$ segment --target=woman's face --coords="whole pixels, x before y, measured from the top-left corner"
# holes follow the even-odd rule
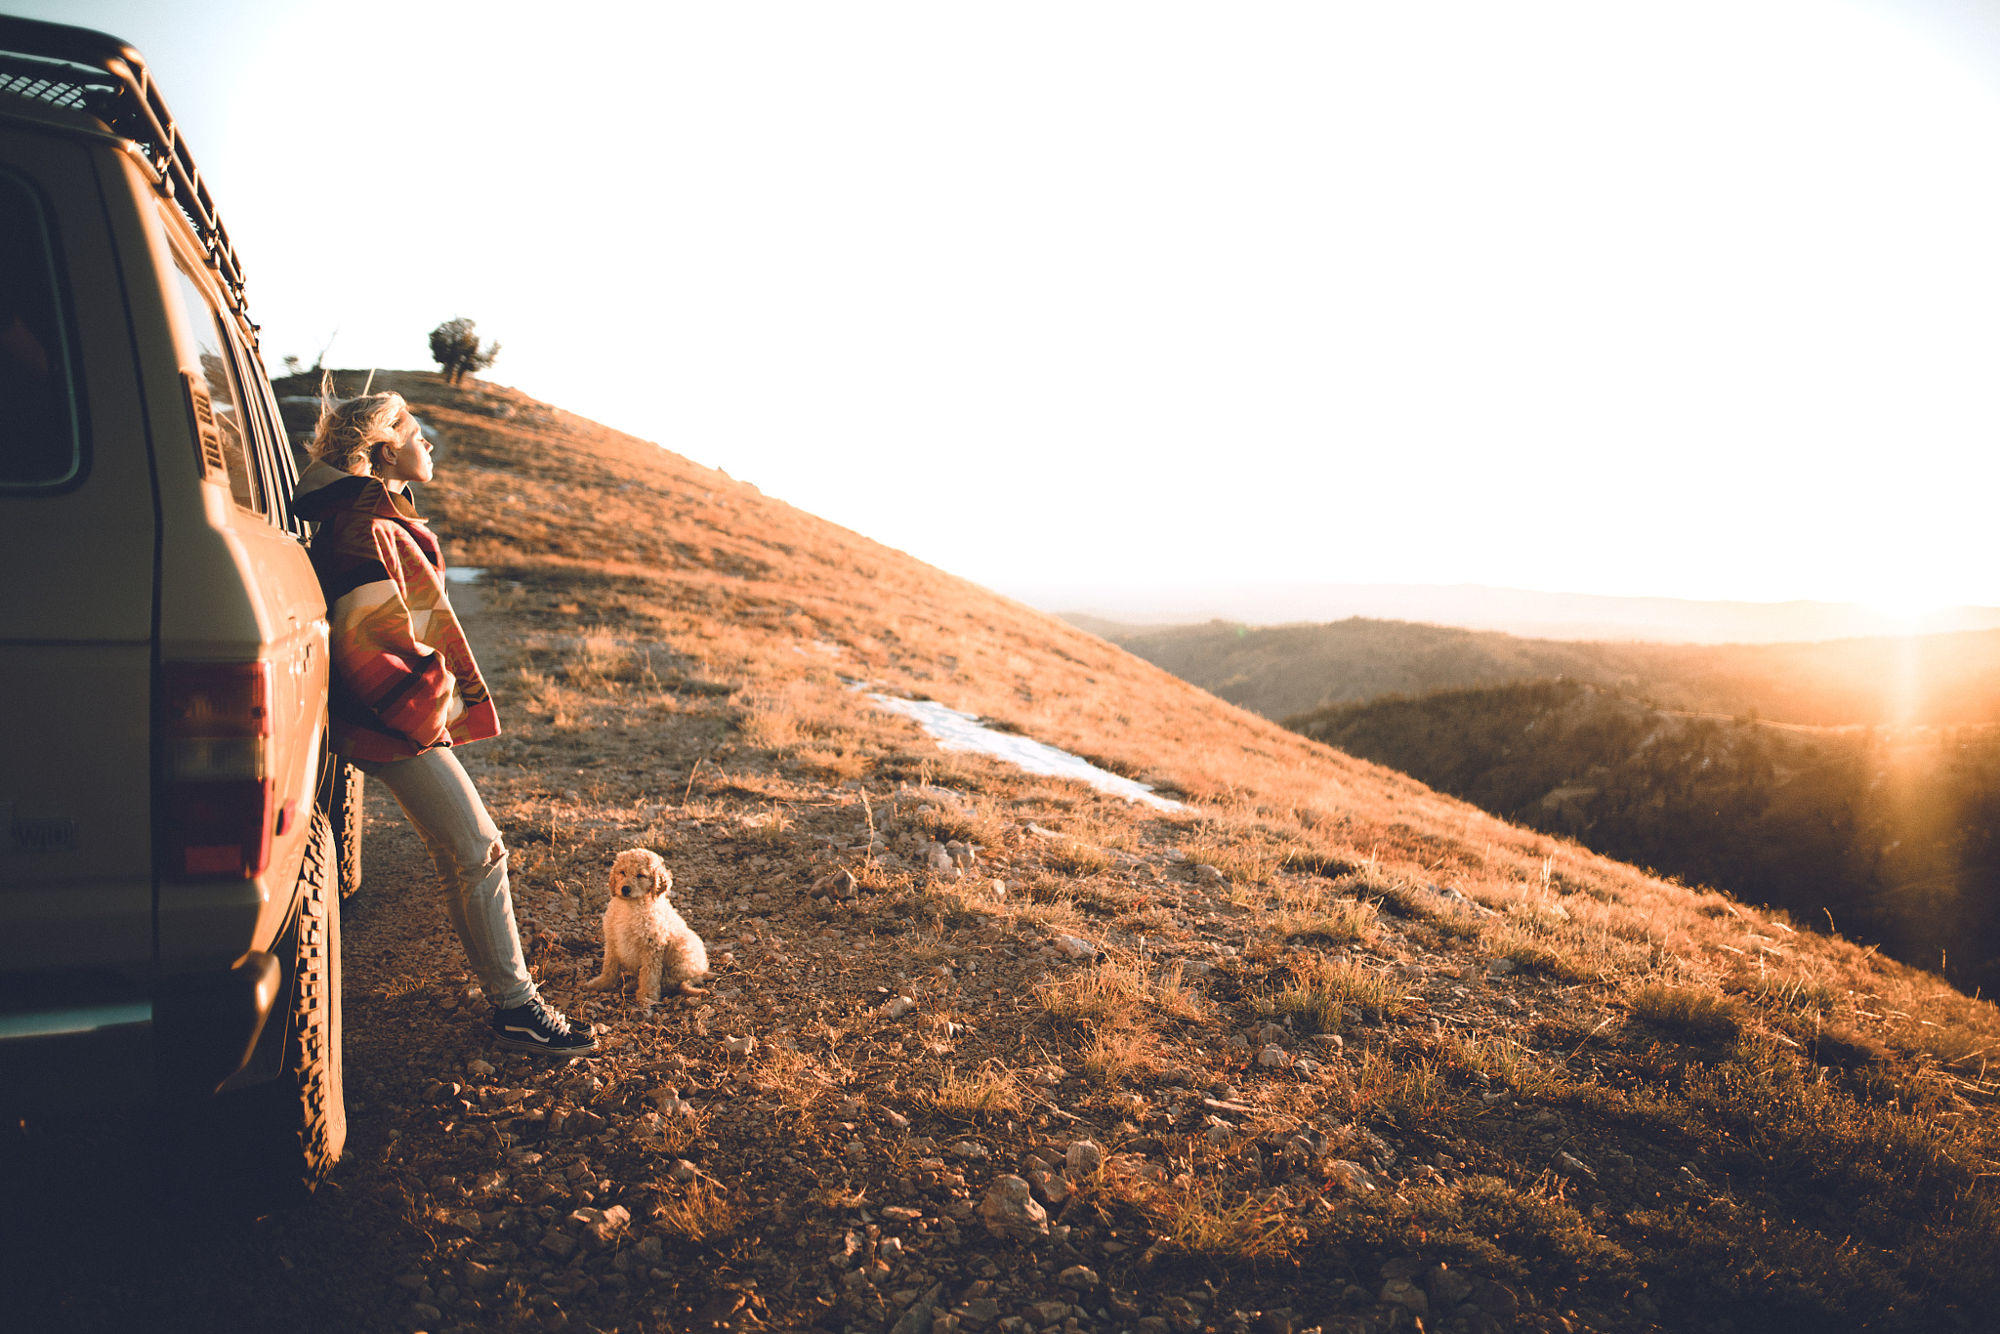
[[[405,407],[398,415],[395,426],[396,442],[377,445],[374,474],[384,482],[392,484],[431,481],[434,472],[430,446],[417,419]]]

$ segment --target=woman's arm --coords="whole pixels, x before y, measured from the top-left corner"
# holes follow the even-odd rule
[[[392,523],[375,522],[374,543],[382,577],[358,580],[341,593],[329,613],[332,636],[332,667],[346,701],[362,708],[384,728],[423,750],[448,742],[448,728],[455,705],[455,680],[441,653],[425,639],[432,609],[443,594],[433,588],[435,573]]]

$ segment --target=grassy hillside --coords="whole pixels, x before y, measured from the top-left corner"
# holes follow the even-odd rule
[[[1883,944],[1890,953],[1991,993],[2000,976],[2000,733],[1991,728],[1817,729],[1673,713],[1576,682],[1538,682],[1334,707],[1291,720],[1307,735],[1411,774],[1505,818],[1575,838],[1602,852],[1787,910],[1803,922]]]
[[[1144,629],[1091,621],[1082,625],[1155,664],[1249,710],[1279,720],[1319,709],[1397,694],[1414,695],[1560,677],[1638,694],[1664,707],[1822,726],[1992,723],[2000,717],[2000,632],[1990,631],[1801,644],[1659,645],[1530,639],[1492,632],[1356,618],[1331,624],[1254,628],[1217,621],[1204,626]]]
[[[212,1233],[149,1229],[169,1253],[135,1295],[101,1209],[37,1211],[25,1309],[231,1314],[310,1290],[300,1328],[692,1330],[1392,1330],[1983,1329],[2000,1282],[2000,1126],[1984,1061],[2000,1044],[2000,1014],[1917,971],[1525,829],[1232,707],[1104,642],[762,496],[751,486],[505,390],[392,375],[447,443],[428,501],[455,562],[486,568],[471,626],[509,731],[464,753],[508,838],[534,965],[558,1004],[603,1026],[601,1053],[558,1070],[490,1052],[418,857],[377,795],[372,876],[347,921],[350,1154],[314,1209],[228,1243],[298,1271],[286,1286],[227,1281]],[[585,994],[609,860],[634,842],[661,849],[718,964],[712,993],[641,1018],[626,999]],[[935,745],[910,722],[871,707],[855,685],[945,702],[1152,784],[1189,808],[1163,812]],[[331,1255],[355,1257],[339,1283],[305,1281]]]
[[[1081,624],[1151,663],[1232,703],[1269,718],[1284,719],[1326,707],[1375,699],[1562,676],[1611,683],[1621,675],[1614,646],[1521,638],[1495,631],[1478,631],[1357,617],[1329,624],[1255,628],[1222,621],[1191,627],[1120,628],[1096,621]]]

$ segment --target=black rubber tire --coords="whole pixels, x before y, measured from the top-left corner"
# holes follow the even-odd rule
[[[337,852],[339,895],[343,901],[352,898],[361,886],[363,838],[365,823],[365,776],[360,769],[342,760],[337,760],[331,795],[331,824]]]
[[[295,1206],[307,1200],[340,1160],[346,1136],[341,1047],[339,896],[335,884],[335,847],[328,815],[316,809],[299,883],[299,915],[294,941],[288,1012],[273,1013],[269,1022],[285,1024],[283,1069],[276,1080],[215,1098],[199,1148],[210,1178],[197,1186],[218,1203],[262,1210]]]

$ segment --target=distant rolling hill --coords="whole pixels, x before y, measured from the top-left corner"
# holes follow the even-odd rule
[[[1004,589],[1032,605],[1055,609],[1077,625],[1093,620],[1132,625],[1179,626],[1220,619],[1258,626],[1331,622],[1355,617],[1414,622],[1551,639],[1673,643],[1777,643],[2000,628],[2000,608],[1967,606],[1943,609],[1912,620],[1859,604],[1795,601],[1775,603],[1557,593],[1477,585],[1307,584],[1273,582],[1256,585],[1146,591],[1123,589]]]
[[[1667,645],[1530,639],[1494,632],[1356,618],[1329,624],[1255,627],[1225,622],[1173,627],[1133,627],[1084,618],[1076,623],[1191,683],[1255,713],[1280,720],[1323,707],[1447,689],[1475,688],[1557,677],[1619,690],[1670,708],[1821,726],[2000,723],[2000,630],[1780,644]]]
[[[1291,720],[1301,733],[1403,772],[1515,822],[1576,839],[1599,852],[1777,907],[1884,946],[1896,957],[1942,971],[1966,987],[2000,987],[2000,728],[1816,728],[1699,716],[1656,708],[1580,682],[1540,681],[1325,708]]]

